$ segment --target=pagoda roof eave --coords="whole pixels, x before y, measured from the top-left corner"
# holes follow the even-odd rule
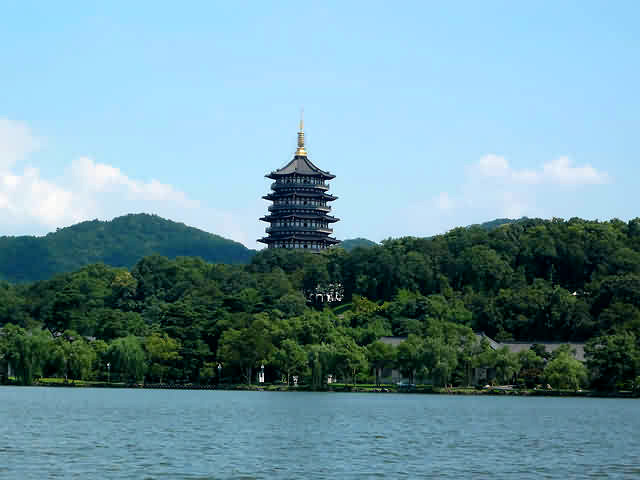
[[[257,241],[261,243],[267,244],[273,243],[278,241],[289,240],[308,241],[312,240],[317,241],[323,241],[329,245],[336,245],[342,242],[336,239],[331,238],[321,239],[296,238],[291,238],[287,237],[277,238],[265,237],[257,240]]]
[[[323,192],[297,192],[294,191],[290,192],[271,192],[261,198],[268,200],[272,200],[282,198],[292,197],[309,198],[320,198],[327,201],[333,201],[339,198],[333,195],[328,194]]]
[[[261,242],[266,243],[276,241],[288,240],[311,241],[325,241],[328,243],[339,243],[340,241],[334,238],[330,237],[326,233],[324,237],[323,234],[314,233],[310,233],[306,235],[299,233],[295,234],[277,235],[268,237],[264,237],[260,240],[266,240],[269,242]]]
[[[264,176],[268,178],[275,179],[279,177],[297,174],[297,175],[312,176],[320,176],[327,179],[336,178],[330,172],[322,170],[316,166],[304,155],[296,155],[289,163],[280,169],[271,172]]]
[[[275,180],[278,178],[295,175],[292,173],[279,173],[276,171],[266,174],[264,177]],[[311,176],[318,176],[328,180],[334,179],[336,176],[332,174],[326,173],[321,174],[317,173],[308,173],[300,174],[298,175]]]

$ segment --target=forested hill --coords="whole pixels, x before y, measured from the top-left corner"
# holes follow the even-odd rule
[[[377,245],[377,243],[372,241],[365,238],[357,238],[353,239],[347,239],[342,241],[337,247],[342,247],[345,251],[350,251],[358,247],[371,247]]]
[[[61,229],[42,237],[29,236],[9,237],[0,237],[0,278],[13,282],[26,282],[46,279],[57,273],[73,271],[89,264],[102,263],[116,267],[131,267],[142,258],[156,253],[171,258],[182,256],[195,256],[214,263],[247,263],[255,252],[237,242],[150,214],[131,214],[108,221],[92,220]]]
[[[405,372],[422,372],[438,384],[468,385],[471,366],[491,367],[500,372],[500,383],[511,382],[515,376],[532,384],[571,385],[575,388],[590,383],[600,389],[640,388],[640,218],[629,221],[542,220],[524,219],[489,230],[480,226],[459,228],[431,238],[400,238],[367,248],[333,248],[319,254],[281,249],[266,249],[254,254],[246,265],[215,264],[186,256],[171,260],[159,255],[142,258],[130,269],[93,265],[31,284],[0,283],[0,374],[8,361],[25,384],[35,375],[106,379],[105,365],[112,364],[111,374],[128,381],[211,382],[216,374],[216,364],[222,364],[225,381],[249,381],[255,368],[265,363],[268,381],[299,374],[304,383],[317,385],[330,373],[347,379],[361,373],[363,383],[371,383],[370,369],[386,358]],[[189,228],[147,216],[129,216],[109,223],[89,222],[51,235],[48,241],[68,258],[76,247],[78,264],[93,258],[73,243],[84,236],[96,237],[93,244],[103,249],[100,260],[123,264],[143,253],[139,244],[174,255],[190,253],[184,246]],[[517,355],[504,351],[491,351],[472,332],[482,332],[499,341],[588,341],[585,350],[590,377],[587,383],[585,368],[566,353],[550,358],[532,350]],[[337,309],[311,306],[304,294],[339,283],[344,287],[344,303]],[[197,230],[204,240],[191,242],[191,250],[205,257],[204,246],[221,241]],[[389,335],[409,337],[403,344],[389,351],[376,340]],[[42,257],[42,265],[57,257],[40,255],[35,238],[30,252],[21,259],[27,264]],[[111,245],[109,258],[103,251],[106,244]]]

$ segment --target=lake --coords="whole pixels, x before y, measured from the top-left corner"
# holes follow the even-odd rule
[[[640,401],[629,399],[547,398],[389,394],[199,391],[15,387],[0,387],[0,478],[15,479],[67,478],[126,479],[279,479],[309,478],[326,479],[383,478],[627,478],[640,476]]]

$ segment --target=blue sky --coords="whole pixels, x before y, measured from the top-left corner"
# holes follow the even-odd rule
[[[366,237],[375,240],[408,235],[425,236],[503,216],[528,216],[626,220],[638,216],[640,40],[637,30],[640,6],[637,2],[345,2],[113,2],[91,5],[84,2],[7,2],[0,7],[0,234],[41,234],[86,219],[107,219],[130,212],[147,211],[227,236],[254,248],[266,225],[256,219],[266,212],[267,202],[261,199],[271,182],[262,175],[285,164],[294,153],[299,109],[304,106],[308,151],[316,165],[337,175],[330,188],[340,199],[333,203],[337,238]]]

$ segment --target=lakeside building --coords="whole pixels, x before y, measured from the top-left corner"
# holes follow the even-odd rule
[[[272,192],[261,198],[274,202],[268,208],[269,214],[259,219],[270,224],[265,230],[268,235],[257,241],[267,244],[268,248],[306,249],[316,253],[340,242],[331,236],[333,229],[329,226],[340,219],[330,215],[331,208],[329,202],[336,200],[335,196],[328,194],[329,186],[327,181],[336,177],[329,172],[321,170],[309,160],[304,141],[304,124],[301,118],[298,136],[298,146],[293,159],[282,168],[271,172],[265,176],[275,181],[271,185]]]

